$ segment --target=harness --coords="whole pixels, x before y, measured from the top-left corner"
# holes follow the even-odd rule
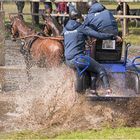
[[[30,50],[31,50],[33,44],[39,37],[40,36],[46,37],[47,36],[43,33],[39,32],[37,35],[39,36],[33,36],[33,38],[31,38],[31,39],[27,41],[22,41],[24,42],[22,47],[23,51],[24,52],[21,51],[22,54],[25,55],[25,53],[30,54]],[[27,46],[27,49],[24,47]]]

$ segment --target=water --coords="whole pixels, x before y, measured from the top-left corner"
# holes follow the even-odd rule
[[[31,130],[35,130],[44,129],[49,130],[45,133],[54,132],[54,133],[58,132],[70,130],[83,130],[96,128],[100,128],[103,126],[110,126],[115,127],[123,125],[124,126],[140,126],[140,100],[136,100],[125,102],[91,102],[87,101],[84,95],[79,95],[75,92],[74,87],[74,79],[75,81],[74,73],[72,70],[63,65],[57,68],[54,68],[49,70],[41,68],[33,67],[31,70],[32,79],[29,83],[26,73],[24,61],[22,55],[20,55],[18,47],[13,46],[9,46],[8,42],[7,49],[6,60],[6,64],[5,68],[1,69],[2,72],[1,77],[3,77],[4,92],[0,94],[0,131],[16,131],[28,129]],[[117,85],[122,83],[118,83]]]

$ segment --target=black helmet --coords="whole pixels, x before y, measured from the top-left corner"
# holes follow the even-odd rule
[[[74,20],[82,18],[81,12],[77,10],[71,10],[73,11],[69,12],[69,16],[71,20],[72,18]]]

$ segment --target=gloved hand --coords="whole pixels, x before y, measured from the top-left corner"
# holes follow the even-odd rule
[[[121,43],[123,41],[121,37],[120,36],[116,36],[116,40],[115,38],[116,42]]]

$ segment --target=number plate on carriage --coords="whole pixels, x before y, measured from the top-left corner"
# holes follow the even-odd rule
[[[115,40],[103,40],[102,45],[102,49],[109,50],[115,50]]]

